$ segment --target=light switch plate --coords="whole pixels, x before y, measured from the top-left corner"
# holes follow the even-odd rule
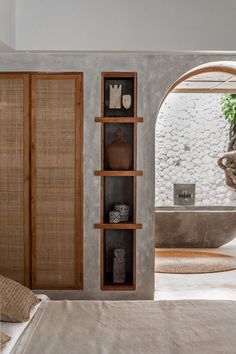
[[[174,184],[174,205],[195,205],[195,184],[190,184],[185,183],[181,184]]]

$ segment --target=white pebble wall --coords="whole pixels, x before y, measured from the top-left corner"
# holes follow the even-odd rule
[[[173,205],[173,183],[196,183],[195,205],[201,206],[230,205],[236,205],[236,192],[231,191],[226,187],[223,170],[218,167],[217,160],[227,149],[229,138],[229,124],[225,119],[221,110],[221,98],[222,94],[186,93],[171,93],[167,97],[162,106],[157,118],[155,140],[155,202],[156,206],[169,206]]]

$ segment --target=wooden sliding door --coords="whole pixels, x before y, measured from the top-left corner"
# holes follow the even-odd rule
[[[32,93],[31,138],[31,179],[32,187],[31,191],[32,233],[32,287],[40,289],[82,289],[82,156],[83,138],[82,115],[82,74],[50,74],[40,75],[33,74],[31,87]]]
[[[6,276],[24,284],[29,286],[29,75],[13,73],[7,74],[0,73],[0,274]]]

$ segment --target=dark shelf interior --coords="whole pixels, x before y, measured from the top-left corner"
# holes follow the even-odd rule
[[[118,177],[104,177],[104,223],[109,223],[109,212],[114,210],[114,205],[121,202],[130,206],[129,221],[128,219],[129,224],[134,222],[133,217],[133,189],[134,177],[122,177],[116,176]]]
[[[129,287],[133,286],[133,277],[132,273],[127,273],[126,276],[126,280],[124,284],[117,283],[113,282],[113,274],[111,273],[105,273],[104,276],[104,286],[131,286]]]
[[[108,77],[110,78],[104,78],[104,116],[111,117],[130,117],[134,116],[134,79],[133,77],[127,78],[128,77],[122,78],[123,77],[117,78],[112,78]],[[114,85],[122,86],[121,95],[131,95],[131,106],[129,109],[125,109],[121,104],[121,109],[110,109],[109,106],[110,90],[110,86],[111,84],[114,88]]]
[[[106,230],[104,233],[104,285],[126,285],[133,286],[133,257],[134,257],[133,253],[134,231],[132,230]],[[114,249],[121,248],[125,250],[126,266],[126,276],[125,283],[113,283],[113,263]]]

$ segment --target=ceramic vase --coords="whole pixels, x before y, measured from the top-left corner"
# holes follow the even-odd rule
[[[118,204],[117,203],[114,207],[115,211],[119,212],[120,216],[119,215],[120,219],[120,222],[128,222],[129,220],[129,218],[130,206],[122,203]]]
[[[111,144],[106,147],[106,155],[109,165],[112,170],[127,170],[131,167],[132,161],[132,145],[124,141],[124,134],[123,130],[119,128],[116,132],[115,134],[116,136],[116,140]]]
[[[225,173],[225,176],[226,184],[229,188],[230,189],[236,191],[236,151],[234,150],[223,154],[223,156],[222,157],[218,159],[218,163],[219,167],[223,169]]]

